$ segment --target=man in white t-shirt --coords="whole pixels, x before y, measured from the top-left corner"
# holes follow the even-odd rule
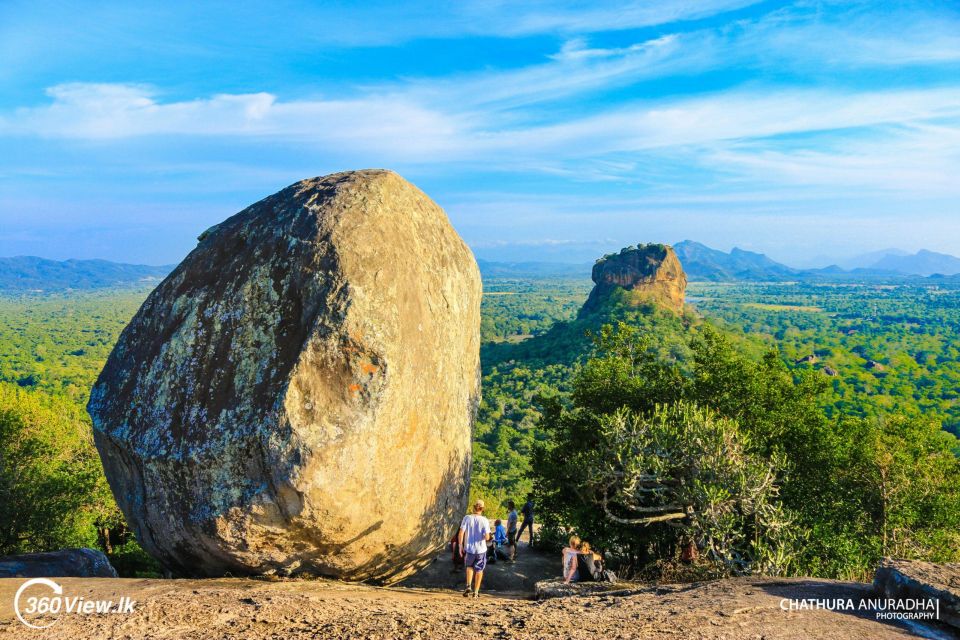
[[[464,597],[479,597],[479,591],[487,558],[487,542],[491,537],[490,521],[482,515],[485,507],[483,500],[477,500],[473,506],[473,513],[464,517],[459,528],[458,539],[461,554],[465,557],[466,588],[463,593]]]

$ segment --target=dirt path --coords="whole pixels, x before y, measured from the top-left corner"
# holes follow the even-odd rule
[[[179,580],[92,579],[58,579],[66,596],[83,595],[86,599],[131,597],[137,602],[133,614],[61,614],[53,626],[41,632],[27,629],[15,618],[11,602],[23,579],[0,580],[0,638],[66,638],[72,640],[95,638],[213,639],[226,638],[276,639],[325,638],[443,639],[448,638],[556,638],[793,639],[824,638],[877,640],[916,637],[906,628],[875,621],[869,612],[863,614],[823,611],[782,611],[781,598],[867,597],[870,585],[814,580],[734,579],[701,584],[641,588],[628,595],[554,599],[541,602],[491,595],[476,600],[462,598],[458,592],[374,587],[316,580],[266,581],[242,579]],[[950,638],[948,631],[927,629],[921,637]]]
[[[562,572],[559,554],[545,554],[534,548],[530,548],[525,542],[521,542],[518,546],[515,564],[500,560],[494,564],[487,563],[481,590],[486,593],[495,592],[500,595],[509,594],[528,596],[534,593],[536,582],[561,576]],[[398,586],[431,590],[438,589],[456,590],[465,588],[465,576],[462,570],[453,571],[450,551],[437,556],[432,564],[415,575],[401,582]]]

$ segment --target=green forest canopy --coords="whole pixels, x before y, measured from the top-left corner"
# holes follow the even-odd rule
[[[531,462],[535,450],[548,448],[557,436],[543,412],[548,397],[565,411],[577,411],[573,393],[589,371],[589,356],[605,357],[585,333],[622,321],[646,335],[652,360],[677,369],[678,375],[691,376],[695,360],[692,337],[703,333],[705,323],[716,328],[735,359],[727,362],[730,367],[777,366],[778,376],[795,383],[811,378],[824,387],[812,401],[821,419],[861,434],[858,451],[834,452],[849,465],[856,458],[889,461],[886,478],[901,478],[885,496],[901,502],[855,500],[853,492],[876,492],[878,484],[846,484],[835,497],[838,504],[857,504],[831,522],[804,522],[806,532],[836,543],[822,553],[823,563],[800,559],[796,568],[823,575],[857,575],[885,549],[909,526],[898,522],[915,503],[910,487],[919,472],[913,466],[953,442],[935,434],[960,430],[957,394],[960,387],[960,289],[949,286],[782,283],[693,284],[687,296],[706,321],[694,313],[681,318],[654,308],[607,310],[590,318],[574,319],[591,286],[588,280],[537,278],[487,279],[482,309],[483,400],[475,433],[473,491],[497,505],[507,498],[520,498],[534,487]],[[13,516],[18,532],[7,531],[0,552],[35,550],[75,544],[104,544],[103,524],[122,530],[89,439],[89,421],[83,409],[88,391],[121,330],[149,291],[141,289],[67,294],[0,296],[0,415],[4,436],[0,446],[0,490],[8,492],[7,505],[37,504],[36,514]],[[17,468],[49,479],[51,499],[40,502],[26,491],[10,477]],[[956,541],[927,530],[924,544],[930,557],[945,558],[956,551]],[[947,502],[915,517],[949,516]],[[708,415],[700,421],[709,432],[719,420],[737,420],[722,413],[715,419]],[[938,467],[941,482],[950,482],[951,469]],[[847,531],[834,531],[839,521],[850,525]],[[703,399],[683,397],[676,400],[695,404]],[[750,426],[737,422],[738,432]]]

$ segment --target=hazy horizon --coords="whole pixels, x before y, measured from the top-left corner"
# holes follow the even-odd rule
[[[688,237],[725,252],[736,246],[793,266],[811,266],[890,247],[960,254],[960,8],[938,3],[667,1],[623,2],[586,10],[565,2],[424,4],[400,8],[383,3],[275,3],[265,10],[224,3],[172,2],[148,8],[119,2],[46,5],[13,0],[0,10],[0,225],[0,255],[33,255],[152,264],[175,264],[193,247],[199,232],[299,179],[350,169],[384,166],[398,171],[436,200],[477,255],[579,255],[642,242],[675,242]]]
[[[649,242],[662,242],[642,239],[632,243],[626,241],[619,243],[608,239],[604,241],[558,243],[554,242],[538,243],[506,243],[470,248],[478,260],[496,263],[552,263],[566,265],[588,265],[608,253],[615,252],[627,246]],[[753,250],[789,267],[801,269],[837,266],[848,268],[850,263],[870,255],[890,253],[900,255],[913,254],[896,247],[886,247],[878,250],[834,258],[822,255],[813,257],[805,262],[793,262],[781,260],[760,250]],[[73,256],[63,257],[54,257],[31,254],[16,254],[4,256],[0,255],[0,259],[24,257],[61,261],[74,260],[106,260],[101,257],[77,258]],[[723,248],[709,245],[693,238],[685,238],[664,244],[675,245],[688,240],[728,253],[735,249],[748,250],[741,247]],[[147,266],[176,266],[187,254],[177,259],[164,263],[151,263],[120,261],[110,261]]]

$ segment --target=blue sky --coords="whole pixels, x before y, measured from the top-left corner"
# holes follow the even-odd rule
[[[198,232],[300,178],[354,168],[391,167],[418,185],[445,208],[459,232],[482,258],[585,261],[610,249],[646,241],[675,242],[688,237],[725,250],[738,245],[798,265],[889,247],[960,252],[960,5],[956,2],[752,2],[748,0],[664,0],[657,2],[476,2],[422,3],[336,2],[26,2],[7,0],[0,5],[0,255],[101,258],[154,264],[178,262],[194,245]]]

